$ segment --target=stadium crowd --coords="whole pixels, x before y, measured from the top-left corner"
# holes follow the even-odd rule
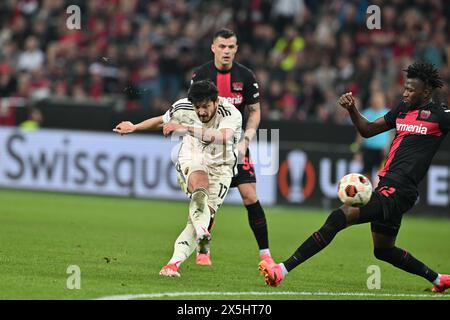
[[[421,59],[434,63],[445,79],[446,85],[438,98],[448,104],[448,85],[450,78],[450,7],[445,0],[394,0],[390,1],[342,0],[317,1],[313,0],[231,0],[211,1],[189,0],[70,0],[7,0],[0,3],[0,98],[11,97],[38,99],[53,96],[77,100],[110,98],[126,100],[127,109],[145,110],[149,115],[158,114],[167,109],[169,104],[185,93],[189,85],[193,67],[212,59],[210,48],[213,32],[222,27],[232,28],[237,33],[239,41],[238,61],[254,70],[260,84],[262,115],[263,119],[349,123],[345,110],[336,107],[338,95],[351,90],[359,99],[363,108],[367,108],[371,95],[382,92],[389,108],[397,102],[404,82],[403,69],[415,60]],[[373,3],[381,8],[381,29],[368,30],[366,23],[366,9]],[[70,14],[65,11],[73,3],[81,8],[81,29],[70,30],[65,23]]]

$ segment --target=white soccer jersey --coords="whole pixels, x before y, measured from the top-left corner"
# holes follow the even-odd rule
[[[236,146],[240,139],[242,131],[242,118],[241,114],[236,107],[228,102],[225,98],[219,97],[219,101],[216,113],[208,123],[202,123],[195,112],[194,108],[190,101],[186,98],[176,101],[168,111],[163,116],[164,123],[173,122],[197,128],[212,129],[218,130],[228,128],[234,131],[233,138],[225,144],[204,143],[199,137],[195,137],[187,134],[183,137],[183,143],[180,149],[179,156],[179,162],[185,162],[192,161],[196,163],[200,162],[211,170],[216,171],[220,168],[221,174],[234,176],[237,172],[237,155]]]

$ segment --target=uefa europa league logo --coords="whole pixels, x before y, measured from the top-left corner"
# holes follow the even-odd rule
[[[289,153],[287,157],[288,162],[291,181],[288,198],[292,202],[296,202],[298,203],[303,202],[304,198],[303,187],[302,181],[303,182],[304,169],[306,165],[307,159],[307,155],[302,151],[296,150]]]

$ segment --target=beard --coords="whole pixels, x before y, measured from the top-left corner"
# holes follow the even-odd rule
[[[410,101],[404,101],[407,106],[411,109],[413,109],[419,107],[424,104],[424,100],[423,99],[419,99],[417,100],[412,102]]]

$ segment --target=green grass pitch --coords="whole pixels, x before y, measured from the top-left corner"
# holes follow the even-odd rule
[[[435,295],[430,292],[431,285],[423,279],[406,273],[376,259],[372,253],[372,244],[369,224],[354,226],[340,233],[329,247],[290,273],[279,288],[267,287],[257,270],[258,254],[256,242],[248,225],[246,212],[243,206],[224,205],[217,215],[212,246],[213,267],[198,267],[193,256],[181,266],[182,278],[162,278],[157,273],[171,256],[174,241],[186,223],[188,202],[157,201],[6,190],[0,190],[0,299],[93,299],[110,296],[144,294],[141,298],[168,299],[283,299],[450,299],[450,294]],[[438,272],[450,274],[450,220],[415,217],[413,211],[405,216],[397,242],[398,246],[406,249]],[[312,209],[266,207],[272,256],[279,262],[290,256],[305,238],[321,226],[329,212]],[[370,275],[366,269],[371,265],[378,265],[381,270],[381,289],[368,290],[367,282]],[[67,289],[67,280],[71,275],[66,271],[71,264],[80,267],[81,289]]]

